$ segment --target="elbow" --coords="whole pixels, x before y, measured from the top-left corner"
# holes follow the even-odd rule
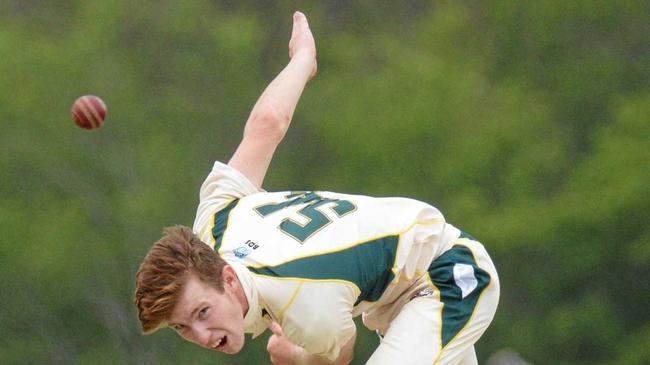
[[[262,105],[252,112],[244,130],[245,137],[251,137],[257,140],[266,140],[272,142],[278,143],[282,140],[288,129],[290,122],[290,116],[271,105]]]

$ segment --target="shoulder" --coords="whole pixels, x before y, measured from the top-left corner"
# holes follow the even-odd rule
[[[200,197],[201,201],[222,198],[226,200],[230,200],[261,191],[240,172],[236,169],[219,161],[215,161],[212,169],[204,181],[200,189]]]
[[[239,199],[260,192],[245,176],[234,168],[216,160],[212,169],[204,181],[200,189],[199,196],[199,203],[194,221],[193,230],[204,242],[208,243],[212,238],[211,230],[214,223],[214,215],[221,211],[232,209]]]

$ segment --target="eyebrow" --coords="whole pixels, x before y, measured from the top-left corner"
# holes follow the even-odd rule
[[[190,320],[198,310],[202,307],[204,303],[202,302],[200,302],[194,309],[190,314]],[[170,326],[174,326],[178,325],[185,326],[187,325],[180,323],[173,322],[169,323]]]
[[[194,317],[194,314],[202,307],[204,303],[202,302],[200,302],[190,314],[190,318]]]

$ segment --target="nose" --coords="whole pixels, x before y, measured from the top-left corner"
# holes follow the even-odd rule
[[[206,347],[210,347],[210,331],[203,327],[197,326],[191,328],[190,336],[191,336],[190,340],[194,343],[201,346]]]

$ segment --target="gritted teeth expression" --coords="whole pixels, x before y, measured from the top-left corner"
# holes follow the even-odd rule
[[[213,349],[218,351],[225,352],[226,352],[228,341],[227,342],[227,337],[225,334],[223,337],[219,338],[214,346],[212,346]]]
[[[190,276],[185,284],[178,301],[172,312],[169,321],[170,325],[183,338],[200,346],[229,354],[234,354],[240,351],[244,344],[243,308],[227,284],[221,294],[217,289],[203,282],[194,276]]]

